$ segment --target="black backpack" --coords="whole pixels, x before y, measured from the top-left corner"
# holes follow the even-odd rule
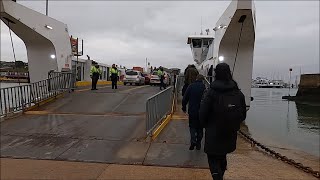
[[[216,127],[217,133],[218,135],[229,136],[236,132],[240,129],[240,123],[245,119],[246,115],[246,108],[243,104],[244,95],[243,94],[239,89],[235,89],[230,91],[224,92],[216,92],[215,98],[213,106],[213,111]]]

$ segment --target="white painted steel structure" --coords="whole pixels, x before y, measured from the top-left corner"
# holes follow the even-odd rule
[[[240,88],[246,97],[246,102],[247,106],[250,106],[251,96],[251,85],[253,62],[255,35],[255,25],[256,21],[254,4],[252,0],[233,0],[218,21],[214,29],[215,33],[215,37],[208,35],[193,35],[188,37],[187,44],[190,44],[194,60],[200,73],[206,75],[211,65],[215,67],[218,63],[223,62],[229,64],[234,78],[238,83]],[[201,47],[198,46],[198,40],[201,40]],[[243,23],[239,18],[245,16]],[[209,45],[206,45],[206,41],[209,41]]]
[[[67,70],[71,70],[72,57],[70,40],[67,25],[61,22],[12,1],[8,0],[0,0],[0,8],[1,20],[8,25],[10,29],[19,37],[20,37],[26,46],[29,66],[30,78],[31,82],[35,82],[46,79],[50,70],[58,71]],[[8,24],[8,19],[10,23]]]

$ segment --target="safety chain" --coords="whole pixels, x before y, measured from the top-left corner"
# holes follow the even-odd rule
[[[303,164],[296,162],[292,159],[289,159],[288,157],[281,155],[281,154],[274,151],[262,144],[258,142],[248,135],[240,130],[239,133],[241,135],[246,139],[264,150],[271,155],[282,161],[299,169],[304,171],[305,172],[313,175],[314,177],[319,178],[320,178],[320,172],[318,171],[316,171],[309,167],[303,165]]]

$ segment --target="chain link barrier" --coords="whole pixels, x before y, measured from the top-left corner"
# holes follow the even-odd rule
[[[284,156],[279,153],[278,153],[273,150],[272,150],[264,145],[258,142],[250,136],[242,131],[240,130],[238,133],[244,138],[248,141],[249,141],[255,145],[259,147],[269,154],[282,161],[299,169],[305,172],[314,176],[315,177],[320,179],[320,172],[318,171],[313,170],[311,167],[305,166],[301,163],[297,162],[292,159],[287,158],[289,157]]]

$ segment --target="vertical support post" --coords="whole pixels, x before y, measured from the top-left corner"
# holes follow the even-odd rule
[[[288,96],[290,96],[291,82],[291,76],[292,68],[290,68],[289,71],[289,92]]]
[[[146,72],[148,72],[148,68],[147,57],[146,58]]]
[[[76,73],[75,71],[76,77],[76,82],[78,79],[78,59],[79,55],[78,52],[79,54],[78,47],[79,49],[78,39],[80,38],[77,38],[77,50],[76,57],[77,55],[76,68]]]
[[[83,46],[84,48],[83,42],[83,38],[82,41],[82,49],[81,53],[82,51],[81,56],[85,53],[84,52]]]
[[[48,0],[46,0],[46,16],[48,16]]]

